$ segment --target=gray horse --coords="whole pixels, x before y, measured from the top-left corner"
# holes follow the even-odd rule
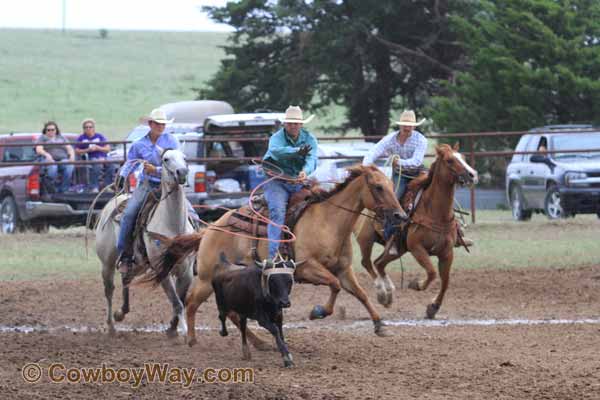
[[[161,190],[161,197],[155,210],[149,217],[142,239],[147,253],[147,257],[139,252],[137,243],[140,238],[136,238],[136,263],[146,259],[150,264],[133,266],[140,273],[145,270],[162,251],[160,242],[149,237],[148,232],[155,232],[169,237],[181,234],[193,233],[194,229],[188,219],[186,198],[182,186],[187,181],[188,169],[184,154],[178,150],[165,150],[162,155]],[[114,288],[114,277],[118,256],[118,251],[116,247],[120,226],[114,219],[115,209],[130,195],[120,195],[108,202],[101,212],[96,228],[96,252],[102,263],[102,274],[108,307],[107,325],[110,335],[115,334],[114,321],[121,322],[129,311],[129,287],[123,287],[123,306],[112,314],[112,299]],[[193,278],[192,266],[193,258],[188,257],[179,264],[174,272],[175,282],[171,276],[167,276],[160,283],[173,307],[173,316],[166,334],[170,337],[176,336],[178,328],[181,333],[185,333],[187,329],[186,322],[183,314],[185,297]]]

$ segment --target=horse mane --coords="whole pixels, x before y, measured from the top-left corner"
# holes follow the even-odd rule
[[[437,166],[437,164],[438,160],[436,159],[431,165],[429,169],[427,177],[423,182],[421,188],[422,186],[423,191],[427,190],[433,181],[434,176]]]
[[[421,186],[423,190],[424,191],[429,188],[433,180],[436,171],[438,166],[439,156],[436,156],[436,158],[429,168],[428,175],[421,185]],[[436,146],[441,149],[439,150],[446,151],[452,151],[452,147],[447,144],[443,144]]]
[[[327,200],[333,196],[337,194],[343,190],[352,182],[357,178],[361,176],[366,172],[371,171],[378,171],[377,167],[373,166],[365,166],[358,164],[347,168],[348,175],[344,181],[336,184],[336,186],[330,190],[326,190],[318,186],[312,189],[311,190],[311,194],[308,198],[309,203],[318,203]]]

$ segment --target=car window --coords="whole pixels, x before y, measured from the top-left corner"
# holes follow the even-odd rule
[[[576,158],[600,158],[600,152],[586,153],[570,153],[569,150],[590,149],[600,149],[600,134],[565,134],[563,135],[556,135],[551,138],[551,147],[553,151],[561,151],[557,153],[554,153],[553,157],[557,159]]]
[[[186,156],[186,157],[191,158],[195,158],[199,156],[199,150],[198,152],[199,142],[189,141],[182,137],[180,137],[179,140],[180,144],[180,148]]]
[[[2,160],[5,162],[21,162],[34,161],[36,157],[35,148],[32,146],[27,146],[25,147],[5,147],[3,151],[3,155]],[[13,142],[14,144],[18,144],[20,142]],[[27,143],[26,141],[22,143]]]
[[[546,143],[546,138],[542,136],[538,135],[532,135],[530,140],[527,145],[527,148],[523,151],[538,151],[541,144]],[[531,157],[534,154],[527,154],[523,155],[525,161],[529,161]]]
[[[268,141],[256,141],[252,142],[239,142],[243,148],[244,155],[247,157],[262,157],[266,153],[268,146]]]

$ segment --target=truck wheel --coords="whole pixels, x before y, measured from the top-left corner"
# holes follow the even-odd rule
[[[564,212],[560,203],[560,194],[557,185],[553,185],[548,188],[545,199],[544,206],[544,210],[547,217],[552,220],[563,218],[566,216]]]
[[[530,220],[532,215],[532,210],[528,210],[524,209],[524,205],[523,198],[520,188],[517,186],[511,190],[510,194],[512,214],[514,221],[523,221]]]
[[[0,205],[0,232],[6,234],[11,234],[15,233],[20,230],[21,224],[19,218],[16,204],[14,200],[11,196],[6,196],[2,201]]]

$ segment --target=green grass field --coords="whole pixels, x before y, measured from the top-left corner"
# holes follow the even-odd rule
[[[579,216],[573,219],[553,222],[549,221],[543,216],[534,216],[531,222],[519,223],[511,221],[509,211],[480,211],[478,215],[478,223],[467,228],[468,236],[476,240],[476,245],[469,254],[463,249],[457,249],[453,268],[463,269],[468,268],[513,268],[542,267],[561,268],[600,264],[600,247],[598,241],[600,230],[600,220],[595,216]],[[84,235],[83,228],[63,230],[52,230],[48,235],[30,234],[32,233],[2,236],[0,251],[0,280],[57,279],[73,279],[99,277],[100,265],[94,251],[93,233],[89,233],[89,257],[86,258]],[[420,269],[409,254],[403,257],[404,267],[408,270]],[[354,246],[354,268],[362,272],[358,247]],[[400,262],[396,261],[388,266],[388,270],[400,269]],[[382,248],[377,246],[374,253],[379,254]]]
[[[101,38],[98,31],[67,31],[66,35],[57,30],[32,30],[0,29],[0,91],[2,95],[0,111],[0,133],[15,131],[39,131],[46,120],[55,120],[64,132],[80,132],[82,118],[90,116],[96,119],[99,131],[116,140],[121,139],[137,124],[138,118],[163,103],[195,99],[193,88],[200,87],[217,69],[224,53],[218,46],[225,43],[227,35],[223,33],[140,32],[110,31],[106,39]]]

